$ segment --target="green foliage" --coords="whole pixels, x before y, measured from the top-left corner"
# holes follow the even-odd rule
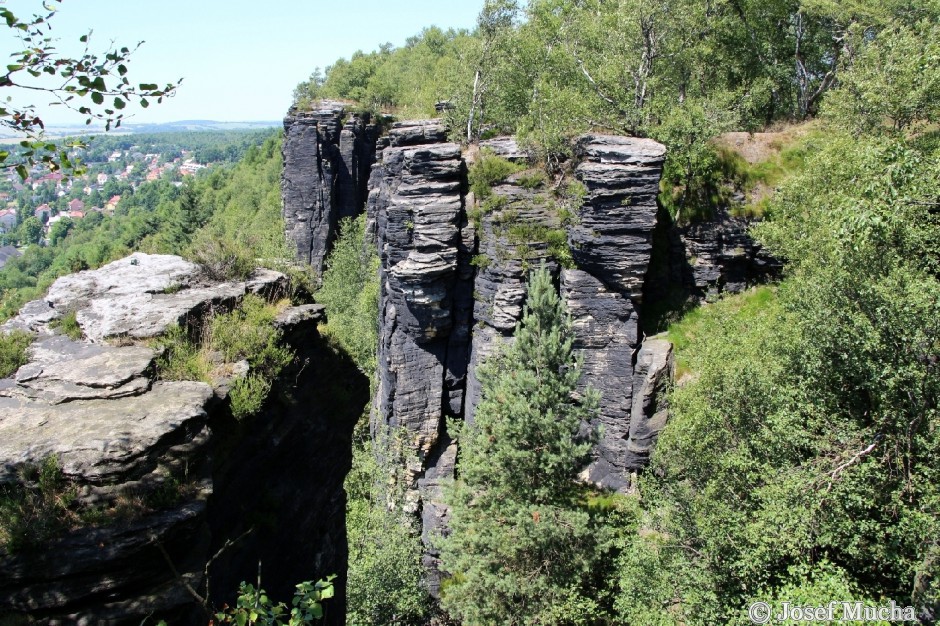
[[[514,222],[506,228],[507,239],[511,243],[516,244],[516,253],[523,262],[527,262],[531,256],[530,244],[536,242],[546,242],[549,254],[565,268],[573,268],[575,264],[568,244],[567,233],[564,229],[552,229],[545,226],[522,222]]]
[[[6,378],[12,376],[20,367],[28,362],[27,350],[29,346],[34,340],[35,336],[28,332],[14,330],[14,331],[7,333],[0,332],[0,378]]]
[[[191,380],[207,382],[211,382],[210,372],[212,365],[205,351],[200,349],[199,345],[192,342],[185,329],[178,326],[170,326],[162,336],[153,341],[152,346],[162,351],[157,361],[157,368],[159,376],[165,380]]]
[[[49,540],[69,528],[76,518],[71,509],[75,496],[75,489],[63,475],[55,456],[49,456],[38,466],[25,466],[19,470],[16,482],[0,485],[0,547],[11,552],[41,547]]]
[[[61,317],[50,323],[50,327],[59,331],[68,337],[73,340],[79,340],[83,336],[83,332],[77,321],[76,315],[76,311],[72,310],[67,312]]]
[[[375,355],[378,331],[378,300],[379,288],[377,255],[372,246],[365,242],[365,214],[356,218],[348,218],[340,224],[340,234],[327,261],[327,267],[323,274],[322,287],[316,292],[315,299],[326,307],[327,325],[320,330],[327,336],[333,338],[353,359],[361,371],[371,377],[375,370]]]
[[[473,425],[467,425],[460,436],[461,452],[457,482],[446,492],[451,511],[450,535],[441,541],[443,568],[452,575],[442,599],[443,608],[467,624],[533,624],[592,623],[602,614],[604,566],[609,560],[609,535],[581,499],[575,478],[586,460],[593,441],[580,435],[582,423],[591,419],[597,410],[597,395],[591,390],[574,400],[581,367],[573,355],[571,326],[547,269],[543,267],[532,273],[526,309],[512,344],[478,369],[483,391]]]
[[[517,179],[517,183],[522,187],[528,189],[535,189],[543,186],[547,184],[548,178],[544,171],[538,170],[533,170],[522,173]]]
[[[282,303],[271,304],[255,294],[246,294],[240,306],[230,313],[214,316],[211,321],[209,344],[212,350],[220,352],[225,361],[230,362],[247,359],[251,367],[268,379],[273,379],[294,357],[289,350],[280,345],[281,333],[275,327],[275,319]]]
[[[934,537],[938,536],[938,400],[940,386],[935,355],[940,344],[939,219],[930,209],[940,177],[936,147],[929,142],[844,136],[831,131],[825,142],[807,155],[806,169],[783,182],[765,223],[755,230],[763,242],[789,262],[787,278],[777,288],[730,298],[697,311],[669,330],[678,347],[680,367],[690,374],[670,398],[672,418],[657,445],[654,476],[644,481],[642,490],[648,513],[643,528],[622,557],[620,611],[632,621],[687,624],[743,621],[743,608],[756,597],[774,602],[839,593],[852,598],[929,606],[936,598],[938,567]]]
[[[37,217],[29,217],[18,227],[18,237],[21,242],[25,244],[37,244],[41,241],[43,226]]]
[[[471,259],[471,265],[480,269],[484,269],[491,264],[491,259],[487,255],[483,254],[474,255]]]
[[[263,406],[264,402],[267,398],[271,388],[271,382],[262,376],[255,373],[251,373],[235,381],[229,393],[229,397],[232,414],[237,419],[242,419],[258,413]]]
[[[926,19],[912,26],[896,23],[882,31],[860,52],[849,69],[840,78],[840,87],[828,102],[826,109],[829,119],[855,132],[870,132],[882,130],[905,131],[915,127],[940,121],[940,28],[935,19]]]
[[[193,234],[188,253],[194,260],[207,266],[210,272],[223,279],[245,276],[258,266],[281,270],[287,269],[293,256],[287,245],[284,234],[279,182],[282,163],[280,154],[281,140],[280,136],[267,139],[262,146],[248,149],[243,159],[230,171],[214,170],[205,180],[198,194],[198,202],[211,217],[205,225]]]
[[[789,568],[781,586],[773,591],[760,594],[755,600],[767,602],[776,615],[784,601],[797,606],[826,606],[831,602],[861,602],[870,606],[878,606],[884,604],[876,598],[863,596],[849,574],[837,566],[824,560],[812,567],[805,565],[793,566]],[[889,626],[890,622],[878,620],[855,621],[848,618],[839,605],[834,612],[834,617],[842,623],[852,624],[856,626],[867,624],[877,624],[881,626]],[[781,623],[796,624],[793,619]]]
[[[482,202],[490,196],[493,185],[505,179],[510,175],[525,169],[524,165],[513,163],[499,156],[487,149],[483,149],[477,158],[469,168],[468,177],[470,189],[475,195],[478,201]]]
[[[103,53],[91,53],[90,48],[91,31],[79,38],[86,52],[79,58],[72,58],[60,53],[52,42],[52,26],[60,0],[43,3],[44,14],[22,20],[6,7],[0,8],[0,16],[16,42],[17,51],[11,54],[0,87],[16,87],[20,95],[7,97],[5,106],[0,109],[0,124],[23,138],[20,151],[11,160],[9,150],[0,151],[0,169],[15,168],[22,179],[28,178],[28,167],[41,163],[54,171],[63,168],[67,170],[81,169],[72,161],[66,148],[75,144],[61,146],[44,138],[44,124],[33,103],[20,103],[23,93],[39,93],[75,112],[89,124],[94,120],[104,122],[106,130],[120,127],[127,105],[135,103],[145,108],[153,101],[160,103],[164,97],[172,96],[182,80],[160,87],[156,84],[130,82],[127,66],[136,48],[118,47],[112,42]],[[49,76],[63,80],[45,81]]]
[[[422,563],[423,547],[416,518],[406,507],[403,473],[410,459],[406,457],[403,432],[382,433],[374,439],[357,442],[353,449],[353,465],[345,483],[348,499],[346,523],[349,552],[347,623],[358,626],[400,624],[424,624],[430,608],[430,598],[422,583],[423,568]]]
[[[227,608],[221,612],[215,614],[215,618],[221,623],[231,623],[241,626],[260,624],[268,626],[303,626],[323,618],[325,613],[324,602],[334,597],[333,579],[336,575],[332,575],[315,583],[308,581],[299,583],[296,587],[290,610],[283,602],[274,603],[263,589],[244,582],[240,584],[236,606]]]
[[[293,351],[281,344],[281,332],[275,328],[274,319],[286,302],[269,303],[257,295],[247,293],[239,307],[228,313],[216,315],[203,326],[199,343],[193,342],[187,330],[173,326],[153,342],[153,346],[163,351],[157,362],[158,374],[163,380],[198,380],[213,384],[219,379],[231,376],[232,364],[242,360],[248,360],[250,372],[234,381],[229,393],[230,406],[233,416],[240,419],[256,414],[262,407],[269,394],[274,381],[294,357]]]
[[[335,98],[354,101],[371,110],[394,110],[402,116],[429,116],[435,114],[435,103],[447,101],[465,110],[463,90],[473,81],[472,61],[477,53],[478,43],[466,31],[449,29],[444,31],[436,27],[429,27],[407,40],[404,46],[396,48],[386,43],[372,53],[355,52],[349,59],[340,59],[321,72],[318,67],[307,81],[298,85],[294,93],[295,105],[306,109],[313,101],[323,98]]]

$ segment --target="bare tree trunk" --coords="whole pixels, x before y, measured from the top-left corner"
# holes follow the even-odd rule
[[[475,110],[478,98],[478,90],[481,71],[477,68],[475,75],[473,90],[467,126],[467,140],[468,142],[472,141],[472,132]]]

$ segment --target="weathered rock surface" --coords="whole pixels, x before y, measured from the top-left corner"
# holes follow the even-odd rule
[[[573,174],[584,185],[585,197],[567,197],[546,185],[532,189],[532,178],[517,174],[494,186],[487,211],[477,211],[479,225],[468,222],[467,209],[477,201],[467,192],[466,169],[459,146],[447,142],[445,128],[435,120],[396,122],[376,145],[376,163],[369,176],[370,195],[362,208],[367,214],[367,237],[377,245],[381,263],[377,386],[373,419],[374,430],[404,429],[418,464],[406,469],[412,498],[421,517],[431,591],[439,585],[430,537],[445,530],[447,515],[440,492],[441,481],[453,475],[456,449],[445,427],[448,416],[472,420],[481,390],[473,371],[502,344],[510,341],[525,304],[529,269],[545,261],[557,280],[574,322],[576,344],[585,361],[582,389],[589,384],[602,392],[603,399],[597,425],[603,434],[585,478],[607,488],[628,490],[631,474],[644,463],[659,427],[657,401],[660,361],[635,369],[634,360],[654,349],[641,347],[640,307],[653,246],[653,230],[657,223],[657,193],[666,148],[650,140],[589,134],[578,142]],[[480,146],[517,163],[528,158],[512,137],[483,141]],[[321,136],[306,135],[307,146],[296,146],[308,161],[297,172],[312,171]],[[302,251],[316,244],[303,234],[294,240]],[[562,269],[560,261],[572,263],[578,268]],[[329,239],[318,254],[326,254]],[[285,187],[285,204],[291,192]]]
[[[659,181],[666,152],[665,147],[651,140],[626,137],[588,135],[578,141],[578,151],[583,161],[575,168],[575,175],[586,187],[587,197],[578,214],[579,221],[569,229],[569,242],[577,266],[597,277],[611,288],[635,300],[640,299],[652,249],[652,232],[656,222]]]
[[[104,391],[101,398],[79,400],[58,404],[48,404],[40,400],[0,397],[0,458],[4,464],[0,471],[0,482],[12,480],[18,467],[29,464],[39,465],[47,456],[56,455],[65,475],[91,484],[107,484],[112,481],[136,479],[153,469],[172,444],[193,436],[207,416],[205,405],[213,393],[208,384],[196,382],[157,382],[144,394],[113,398]]]
[[[687,265],[692,269],[687,279],[689,291],[699,298],[713,299],[723,292],[740,293],[750,286],[765,282],[780,272],[782,264],[768,253],[747,231],[752,221],[742,218],[732,217],[724,207],[710,220],[677,228],[680,240],[679,258],[673,262]]]
[[[544,232],[560,228],[561,224],[556,213],[548,207],[548,197],[518,185],[510,178],[492,189],[494,196],[503,198],[501,208],[481,216],[480,235],[478,244],[479,258],[487,260],[478,270],[474,282],[474,325],[471,342],[470,358],[467,379],[464,418],[471,422],[481,395],[480,383],[475,374],[477,367],[497,350],[511,342],[515,326],[521,318],[528,289],[527,285],[529,269],[546,262],[553,275],[557,275],[559,264],[551,257],[547,243],[539,236]],[[511,229],[519,224],[529,227],[520,233],[512,234]]]
[[[292,109],[284,121],[283,167],[281,184],[286,235],[295,245],[298,259],[310,263],[318,274],[322,272],[324,259],[335,237],[338,222],[341,218],[358,214],[367,194],[367,183],[379,128],[354,115],[348,119],[343,103],[323,101],[316,110],[303,112]]]
[[[20,329],[47,334],[52,332],[50,325],[72,311],[85,338],[93,342],[100,342],[110,337],[150,338],[163,334],[170,325],[188,325],[190,319],[197,320],[216,309],[232,308],[246,293],[272,293],[286,288],[286,277],[281,273],[259,268],[247,281],[213,283],[207,280],[201,267],[176,256],[135,253],[127,257],[98,268],[62,277],[55,281],[44,298],[27,304],[18,315],[4,324],[3,329]]]
[[[626,466],[635,470],[639,470],[648,463],[651,451],[657,437],[665,426],[668,416],[667,390],[674,377],[674,358],[672,343],[660,336],[646,338],[637,354],[632,387],[633,396]]]
[[[444,407],[453,407],[458,415],[462,404],[459,391],[463,384],[463,371],[455,371],[451,364],[464,362],[469,331],[470,273],[466,218],[463,209],[462,183],[465,170],[458,145],[446,143],[418,144],[445,138],[440,125],[425,123],[410,125],[401,122],[390,130],[391,145],[383,151],[381,162],[377,166],[379,184],[369,202],[375,209],[382,282],[378,358],[381,363],[375,407],[376,427],[406,428],[418,457],[427,458],[440,437]]]
[[[583,356],[582,389],[589,385],[601,393],[598,424],[601,436],[595,451],[595,459],[586,470],[585,476],[592,482],[613,489],[624,489],[630,485],[625,471],[628,466],[627,444],[631,425],[630,419],[632,402],[633,357],[637,342],[638,317],[632,301],[618,293],[609,291],[602,282],[582,270],[563,270],[561,282],[561,292],[572,318],[576,348]]]
[[[479,146],[481,150],[485,149],[490,150],[495,154],[512,162],[519,162],[524,163],[529,161],[529,154],[519,146],[515,138],[510,136],[504,136],[480,141]]]
[[[199,325],[215,308],[231,306],[248,292],[277,293],[285,278],[276,272],[258,271],[248,282],[207,284],[200,268],[177,257],[135,254],[97,270],[60,278],[43,300],[28,304],[9,327],[24,327],[41,333],[28,350],[29,361],[10,378],[0,380],[0,490],[34,489],[28,471],[53,456],[73,497],[76,517],[95,511],[94,522],[73,522],[74,527],[45,544],[10,553],[0,547],[0,613],[28,614],[40,622],[137,624],[149,616],[183,624],[205,624],[209,615],[197,596],[206,594],[208,569],[210,606],[232,601],[239,582],[254,577],[260,557],[266,564],[265,588],[288,599],[296,582],[337,574],[337,597],[326,623],[343,624],[346,555],[343,481],[351,461],[351,430],[366,401],[368,384],[349,361],[339,358],[319,340],[315,326],[324,317],[321,305],[303,305],[282,310],[275,322],[299,356],[281,379],[298,389],[275,389],[261,413],[238,424],[232,418],[225,399],[228,382],[215,389],[203,382],[155,380],[156,350],[127,338],[154,336],[176,321]],[[49,325],[67,310],[74,311],[87,338],[70,340]],[[306,476],[317,476],[317,489],[300,489]],[[92,342],[117,334],[121,345]],[[337,407],[334,395],[353,400]],[[119,312],[94,317],[95,310]]]

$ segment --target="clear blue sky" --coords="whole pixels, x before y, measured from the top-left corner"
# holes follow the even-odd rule
[[[149,109],[129,106],[127,112],[135,115],[127,123],[161,122],[188,119],[210,119],[224,121],[279,120],[290,104],[293,88],[318,66],[325,66],[360,49],[370,52],[386,41],[398,46],[426,26],[472,28],[484,0],[291,0],[64,0],[53,22],[57,46],[64,53],[79,54],[78,37],[92,29],[92,50],[103,51],[110,41],[129,46],[145,40],[128,65],[131,82],[163,83],[185,78],[177,96]],[[9,0],[3,3],[20,18],[42,11],[40,0]],[[83,117],[69,115],[60,106],[42,111],[48,123],[83,123]],[[5,58],[17,45],[8,32],[0,34],[0,52]],[[42,102],[31,94],[37,105]]]

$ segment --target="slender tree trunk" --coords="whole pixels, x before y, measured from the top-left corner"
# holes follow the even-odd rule
[[[467,126],[467,140],[468,142],[472,141],[472,132],[475,110],[478,98],[478,90],[481,71],[477,68],[475,75],[473,90]]]

